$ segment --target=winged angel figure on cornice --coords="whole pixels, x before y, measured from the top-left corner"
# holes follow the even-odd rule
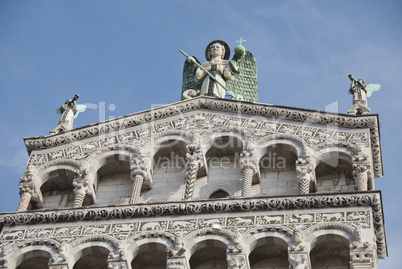
[[[202,63],[194,56],[189,56],[181,50],[180,52],[186,56],[186,60],[184,64],[183,72],[182,95],[182,100],[202,95],[224,98],[228,97],[231,99],[241,100],[253,102],[257,102],[258,98],[257,77],[257,64],[255,58],[251,52],[245,49],[242,44],[245,40],[241,39],[236,47],[232,60],[229,60],[230,56],[230,47],[225,41],[219,40],[214,40],[207,45],[205,52],[206,62]]]

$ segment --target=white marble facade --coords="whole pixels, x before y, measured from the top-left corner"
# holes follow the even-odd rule
[[[54,135],[24,139],[30,158],[19,184],[21,199],[17,212],[0,214],[0,222],[4,225],[0,239],[0,268],[199,268],[350,268],[377,268],[377,258],[386,258],[387,253],[380,192],[375,190],[374,178],[383,176],[377,115],[359,116],[321,112],[205,97],[192,99]]]

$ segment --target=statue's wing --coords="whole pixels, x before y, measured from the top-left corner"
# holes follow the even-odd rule
[[[379,91],[381,87],[381,85],[379,84],[368,84],[367,87],[367,97],[370,97],[374,91]]]
[[[202,82],[196,82],[195,77],[194,71],[195,69],[195,65],[191,62],[186,60],[184,64],[183,71],[182,91],[181,101],[182,100],[186,99],[183,96],[183,92],[189,89],[193,89],[193,90],[197,91],[201,89]],[[194,56],[191,56],[200,64],[201,64],[199,60]],[[199,94],[198,92],[197,97]]]
[[[82,104],[78,104],[76,105],[77,107],[77,112],[75,113],[74,118],[77,118],[79,113],[81,112],[85,112],[86,108],[86,105]]]
[[[56,111],[57,114],[61,114],[61,108],[59,107]]]
[[[232,90],[236,95],[240,94],[243,95],[243,98],[245,101],[256,102],[258,101],[258,95],[257,72],[257,66],[256,59],[250,51],[246,50],[244,56],[238,59],[234,59],[236,62],[239,69],[239,72],[232,81],[226,81],[226,84],[229,90]]]

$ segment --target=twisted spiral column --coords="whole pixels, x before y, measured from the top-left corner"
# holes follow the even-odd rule
[[[255,173],[256,175],[258,168],[258,161],[253,157],[251,156],[253,155],[252,151],[245,151],[241,153],[240,165],[243,176],[243,182],[242,197],[247,197],[251,196],[251,192],[252,180]]]
[[[197,177],[198,170],[204,165],[202,158],[203,157],[200,145],[192,144],[191,144],[186,147],[187,152],[186,155],[187,164],[186,165],[186,186],[185,191],[184,200],[192,200],[193,198],[195,182]]]
[[[85,197],[87,194],[91,194],[91,192],[89,189],[89,181],[87,180],[82,180],[80,177],[78,180],[73,182],[74,190],[73,190],[75,195],[73,204],[73,208],[78,208],[83,206],[83,202]]]
[[[35,195],[34,188],[34,186],[32,185],[21,185],[20,188],[20,196],[21,198],[19,204],[17,208],[17,212],[22,212],[27,210],[32,197]]]
[[[197,174],[198,170],[198,165],[194,164],[190,165],[189,164],[187,171],[187,177],[186,182],[185,195],[184,200],[191,200],[193,199],[194,187]]]
[[[243,170],[243,182],[242,197],[247,197],[251,196],[251,192],[252,178],[254,173],[252,168],[247,168]]]

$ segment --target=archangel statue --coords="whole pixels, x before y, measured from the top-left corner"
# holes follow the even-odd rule
[[[235,52],[232,60],[229,60],[230,56],[230,47],[225,41],[219,40],[214,40],[207,45],[205,52],[205,56],[207,61],[201,64],[199,60],[194,56],[189,56],[181,51],[187,58],[184,64],[183,73],[182,96],[182,100],[201,95],[214,96],[212,97],[224,98],[229,94],[231,99],[246,100],[244,101],[256,102],[258,98],[257,85],[257,66],[256,61],[252,53],[246,50],[242,45],[245,40],[241,39],[238,46],[235,48]]]
[[[79,113],[80,112],[84,112],[87,106],[83,105],[77,105],[76,102],[80,95],[76,94],[75,95],[72,99],[68,99],[64,102],[66,103],[59,108],[58,108],[56,112],[61,115],[60,119],[56,127],[50,130],[48,134],[57,134],[65,132],[72,129],[73,127],[73,119],[77,117]]]
[[[367,98],[371,96],[374,91],[376,91],[380,90],[381,86],[380,84],[370,84],[366,85],[363,79],[360,79],[356,80],[351,73],[347,76],[349,77],[351,81],[351,85],[349,91],[349,93],[353,95],[353,103],[352,107],[348,110],[348,114],[355,115],[363,115],[370,114],[370,109],[367,104]]]

